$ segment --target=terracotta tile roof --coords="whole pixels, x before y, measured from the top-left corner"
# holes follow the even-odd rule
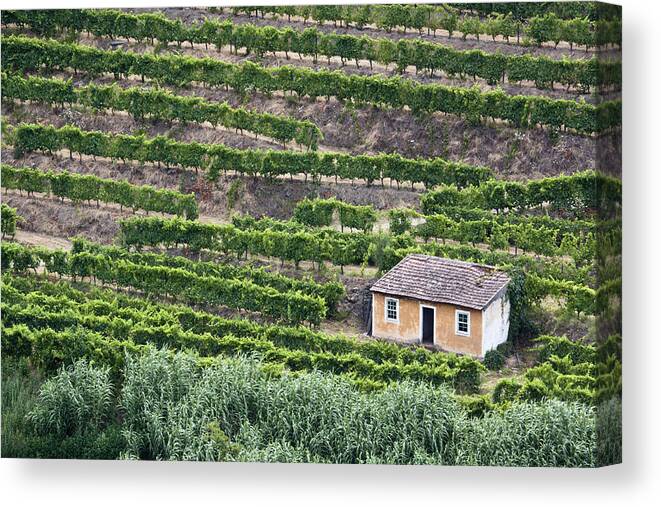
[[[507,285],[510,279],[506,273],[490,266],[425,255],[419,254],[409,254],[371,287],[370,291],[433,302],[452,304],[480,310],[486,307]]]

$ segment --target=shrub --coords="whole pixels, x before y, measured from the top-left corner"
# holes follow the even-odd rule
[[[101,431],[93,430],[83,433],[78,433],[71,436],[62,437],[53,435],[28,436],[24,441],[24,445],[18,457],[44,459],[93,459],[114,460],[119,459],[126,446],[126,443],[119,425],[113,425]]]
[[[514,379],[503,379],[497,383],[492,394],[493,403],[501,403],[514,401],[517,398],[518,394],[522,387],[521,383]]]
[[[549,390],[542,380],[538,379],[532,379],[525,382],[518,394],[518,399],[529,401],[540,401],[549,397]]]
[[[457,396],[457,400],[464,409],[469,417],[478,418],[484,417],[489,412],[494,409],[494,405],[487,395],[461,395]]]
[[[496,347],[496,350],[500,352],[504,357],[507,357],[511,355],[513,351],[513,344],[512,342],[508,340],[500,344]]]
[[[560,357],[569,356],[574,364],[583,363],[594,363],[596,359],[596,352],[594,347],[590,345],[585,345],[579,342],[573,342],[566,337],[548,336],[540,336],[535,341],[541,343],[539,350],[539,357],[538,362],[541,363],[548,361],[550,357],[554,355]]]
[[[483,363],[489,370],[496,371],[500,370],[504,366],[505,358],[502,352],[496,349],[486,351],[484,358]]]

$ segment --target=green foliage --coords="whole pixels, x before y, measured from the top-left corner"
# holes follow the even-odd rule
[[[598,404],[595,413],[597,442],[596,445],[596,460],[597,466],[604,466],[621,463],[622,461],[622,402],[620,397],[614,397]]]
[[[466,209],[475,208],[499,212],[520,213],[550,205],[552,209],[566,211],[571,210],[578,214],[588,214],[592,213],[607,203],[611,206],[621,206],[622,198],[622,189],[621,180],[596,173],[592,171],[584,171],[568,176],[564,175],[533,180],[524,183],[494,180],[484,182],[478,186],[461,189],[451,186],[444,186],[424,194],[421,199],[422,209],[425,214],[442,213],[449,208],[461,208]]]
[[[524,16],[520,6],[509,4],[493,8],[471,4],[470,9],[490,15],[484,23],[479,17],[465,12],[459,19],[457,9],[449,5],[393,5],[365,6],[262,7],[232,8],[235,14],[245,11],[248,16],[257,10],[274,14],[297,15],[322,23],[330,21],[356,25],[360,28],[369,23],[390,31],[395,27],[412,28],[421,31],[442,28],[452,33],[456,29],[474,35],[487,34],[493,36],[512,37],[516,35],[514,19],[525,22],[525,33],[540,42],[563,40],[572,44],[598,45],[619,44],[621,39],[621,17],[614,14],[605,19],[601,15],[585,9],[576,9],[568,16],[569,9],[528,9]],[[321,32],[313,28],[301,32],[286,28],[262,27],[240,24],[235,25],[228,20],[209,20],[188,26],[159,14],[133,14],[108,9],[102,10],[86,10],[36,11],[30,17],[19,11],[8,11],[3,17],[3,24],[13,23],[28,26],[38,33],[51,35],[56,31],[69,30],[75,32],[86,30],[98,36],[122,37],[163,42],[192,42],[225,46],[244,47],[249,52],[256,51],[260,56],[269,51],[291,51],[308,54],[331,54],[347,59],[363,58],[360,53],[383,39],[343,36]],[[584,31],[576,31],[568,28],[578,21],[584,22]]]
[[[594,247],[594,223],[586,221],[574,221],[563,219],[553,219],[546,216],[540,217],[509,214],[497,215],[485,210],[462,208],[444,208],[444,213],[438,213],[423,216],[424,222],[419,223],[411,232],[427,241],[431,239],[453,240],[462,243],[481,243],[488,244],[492,250],[508,250],[513,246],[517,251],[532,252],[547,256],[559,256],[565,253],[567,243],[571,242],[574,247],[572,258],[587,262],[593,259],[592,251]]]
[[[596,350],[593,346],[570,340],[564,336],[560,337],[556,336],[541,336],[534,340],[540,344],[538,348],[539,353],[538,362],[541,363],[547,362],[552,356],[563,357],[569,357],[572,363],[596,363]]]
[[[141,355],[127,355],[124,360],[120,398],[110,411],[121,409],[123,416],[119,427],[114,425],[98,431],[60,438],[54,432],[38,438],[30,435],[16,455],[42,457],[113,457],[179,460],[254,460],[255,456],[268,460],[349,463],[423,463],[477,465],[555,466],[594,466],[595,418],[592,410],[580,404],[552,400],[536,404],[520,403],[496,412],[484,397],[462,397],[457,402],[446,388],[434,388],[425,383],[402,382],[374,393],[364,393],[341,377],[321,374],[273,376],[254,359],[213,360],[202,366],[194,355],[151,350]],[[83,382],[64,383],[61,372],[44,388],[58,399],[87,399],[90,388]],[[88,373],[77,378],[91,375],[99,369],[88,365]],[[101,424],[109,424],[107,415]]]
[[[25,443],[27,430],[25,420],[35,401],[39,387],[42,381],[41,377],[38,372],[31,368],[27,359],[14,359],[3,353],[1,375],[1,404],[2,428],[1,439],[3,457],[14,457],[29,456]],[[6,294],[3,288],[3,299]]]
[[[292,323],[307,322],[318,325],[326,315],[327,309],[323,299],[319,296],[304,294],[297,290],[280,291],[267,285],[259,285],[250,280],[203,275],[177,267],[159,265],[157,260],[153,265],[139,264],[123,259],[116,259],[104,254],[85,251],[78,253],[71,253],[2,243],[3,269],[21,272],[28,268],[35,269],[43,262],[50,272],[80,278],[91,277],[99,281],[139,290],[149,295],[171,297],[192,303],[212,304],[262,313],[266,316]]]
[[[203,370],[198,369],[190,358],[182,354],[172,357],[162,352],[154,352],[144,357],[128,360],[121,400],[127,412],[125,423],[130,456],[143,459],[217,459],[218,451],[205,429],[215,421],[229,440],[246,449],[281,443],[290,448],[307,450],[307,460],[342,463],[375,462],[401,463],[426,461],[449,463],[453,458],[461,417],[448,391],[410,383],[398,384],[374,394],[362,394],[343,379],[319,374],[269,379],[254,361],[239,360],[216,362]],[[368,427],[363,427],[364,421],[375,421]]]
[[[25,190],[29,193],[36,191],[56,196],[62,199],[68,198],[75,202],[97,200],[106,203],[116,203],[128,208],[139,209],[173,214],[192,219],[198,218],[198,211],[197,202],[194,194],[183,194],[176,191],[165,189],[156,189],[149,185],[137,186],[124,181],[100,178],[93,175],[81,175],[65,171],[59,172],[48,171],[44,172],[38,169],[15,167],[5,164],[1,164],[1,173],[2,188]]]
[[[77,433],[67,436],[58,435],[52,431],[45,434],[38,434],[26,418],[38,401],[39,388],[43,381],[41,371],[37,369],[25,359],[16,361],[6,355],[3,359],[2,404],[2,449],[3,457],[54,459],[117,459],[126,445],[118,424],[113,421],[105,421],[101,428],[93,427],[86,433]],[[50,391],[57,397],[69,398],[73,391],[80,389],[85,396],[89,393],[87,387],[78,383],[74,386],[58,383],[63,393]],[[71,414],[73,422],[77,419],[77,414]],[[58,412],[54,417],[58,419],[62,414]],[[64,425],[69,425],[69,420],[63,421]],[[76,396],[78,401],[83,397]]]
[[[505,358],[511,355],[513,351],[513,346],[512,342],[508,340],[500,344],[496,347],[496,350],[500,352]]]
[[[550,296],[564,299],[567,308],[579,314],[583,313],[589,315],[594,315],[595,311],[596,291],[590,287],[565,280],[556,280],[548,278],[542,278],[528,273],[525,280],[525,290],[528,303],[538,302],[545,297]]]
[[[362,342],[341,335],[333,336],[308,329],[259,324],[241,319],[224,319],[217,316],[183,307],[152,303],[107,292],[96,291],[91,295],[75,290],[65,283],[54,284],[23,278],[13,278],[3,284],[3,321],[4,325],[3,346],[7,356],[44,356],[38,361],[48,368],[57,367],[64,358],[72,361],[94,349],[94,357],[104,358],[116,371],[122,364],[121,350],[125,347],[131,350],[143,350],[146,344],[193,350],[204,356],[258,353],[268,364],[298,371],[317,369],[344,374],[366,387],[365,382],[372,382],[372,388],[381,389],[386,383],[406,379],[424,380],[437,384],[449,383],[462,392],[474,392],[479,386],[481,373],[484,369],[479,362],[471,358],[442,353],[433,353],[423,348],[409,348],[378,341]],[[42,351],[36,350],[42,342],[52,344],[51,348]],[[99,333],[105,334],[108,343],[100,341]],[[60,342],[68,337],[69,342]]]
[[[502,352],[496,349],[486,351],[483,362],[487,369],[494,371],[500,370],[504,365],[505,361],[505,357]]]
[[[140,248],[144,246],[171,245],[184,244],[194,250],[207,249],[228,254],[235,253],[240,257],[247,253],[294,262],[297,267],[300,261],[306,260],[319,263],[329,261],[341,266],[353,264],[360,264],[367,258],[371,236],[365,233],[344,233],[328,228],[307,230],[305,226],[297,222],[288,222],[280,223],[267,219],[257,221],[251,217],[242,218],[235,215],[232,224],[217,225],[176,219],[170,220],[154,217],[145,218],[137,217],[120,221],[122,243],[126,246]]]
[[[327,227],[332,224],[333,214],[339,204],[344,204],[334,199],[310,199],[306,198],[296,203],[293,215],[294,220],[303,224],[314,227]]]
[[[299,260],[330,261],[338,265],[361,264],[366,259],[371,259],[380,269],[389,269],[408,253],[419,252],[509,267],[514,259],[527,263],[521,256],[499,255],[474,249],[462,250],[453,245],[433,245],[430,250],[408,243],[404,248],[386,245],[382,251],[377,248],[380,243],[379,234],[343,233],[329,229],[314,229],[309,233],[297,222],[277,222],[269,220],[240,219],[236,216],[234,224],[222,226],[156,218],[137,218],[121,221],[123,243],[128,246],[146,246],[186,244],[196,249],[204,248],[228,253],[235,252],[240,255],[247,251],[253,254],[295,261]],[[569,308],[578,312],[593,314],[595,301],[594,290],[582,284],[567,280],[557,280],[545,277],[546,273],[536,274],[519,272],[520,284],[513,284],[511,294],[513,315],[524,315],[525,308],[547,296],[565,299]],[[513,333],[521,332],[527,326],[523,324],[513,328]]]
[[[231,183],[226,195],[227,201],[227,206],[228,210],[232,210],[235,206],[238,200],[240,193],[242,184],[241,180],[237,179]]]
[[[85,359],[80,359],[68,367],[61,368],[55,376],[45,381],[41,387],[34,406],[27,416],[28,420],[38,434],[62,437],[85,433],[99,428],[109,420],[112,406],[113,387],[108,368],[91,366]]]
[[[488,395],[459,395],[455,397],[459,403],[464,409],[468,417],[477,418],[483,417],[494,409],[495,407]]]
[[[255,112],[241,108],[233,108],[226,102],[219,103],[207,101],[199,97],[175,95],[166,90],[133,87],[123,88],[116,84],[108,85],[89,85],[74,87],[71,80],[66,81],[31,76],[24,78],[17,74],[3,73],[2,99],[16,99],[58,104],[78,104],[100,110],[125,111],[138,120],[151,119],[159,120],[201,123],[208,122],[215,126],[219,125],[238,130],[244,130],[269,137],[281,143],[295,141],[311,149],[316,149],[319,141],[323,138],[321,131],[309,121],[301,121],[268,113]]]
[[[14,236],[16,231],[16,223],[22,219],[17,213],[15,208],[12,208],[4,204],[0,204],[1,212],[1,223],[0,228],[2,232],[2,237],[9,236]],[[4,185],[4,173],[0,178]],[[4,164],[2,167],[4,168]]]
[[[230,264],[224,264],[213,262],[192,261],[184,257],[150,253],[131,253],[126,250],[115,247],[105,247],[80,238],[73,238],[72,253],[77,254],[85,252],[102,255],[111,260],[124,260],[137,264],[152,266],[163,266],[182,269],[200,275],[220,278],[249,280],[259,286],[271,287],[281,292],[296,291],[312,296],[322,297],[331,315],[335,312],[338,304],[345,295],[344,286],[338,282],[318,283],[311,279],[298,279],[285,276],[275,272],[271,272],[261,268],[241,267]]]
[[[222,172],[233,171],[251,176],[262,175],[270,178],[282,175],[310,174],[315,177],[336,175],[349,179],[365,179],[368,183],[383,177],[396,178],[402,181],[423,182],[428,186],[443,183],[454,184],[460,187],[470,184],[477,184],[493,176],[488,168],[447,161],[440,159],[407,159],[395,154],[363,155],[354,156],[330,152],[306,152],[277,150],[237,149],[220,144],[206,144],[178,142],[163,136],[148,138],[137,136],[81,130],[72,126],[57,127],[32,124],[22,124],[14,129],[13,143],[18,156],[31,151],[52,152],[63,149],[82,154],[152,163],[159,162],[167,165],[206,170],[208,180],[216,182]]]
[[[276,90],[289,91],[312,98],[333,96],[341,101],[399,108],[407,106],[415,113],[427,113],[442,112],[474,120],[500,119],[518,128],[539,125],[555,128],[567,128],[586,135],[621,126],[621,100],[608,101],[595,105],[580,101],[557,99],[531,95],[521,96],[506,95],[502,90],[481,91],[477,88],[451,87],[439,84],[425,84],[399,78],[349,75],[337,71],[313,70],[297,67],[263,68],[251,62],[232,64],[218,60],[198,59],[182,56],[158,56],[129,52],[117,53],[80,46],[18,36],[2,37],[4,64],[8,70],[23,72],[38,68],[83,70],[92,75],[110,71],[118,77],[122,75],[138,75],[180,86],[194,82],[203,82],[212,86],[227,85],[239,92],[256,91],[270,93]]]
[[[555,400],[549,400],[541,403],[518,403],[500,413],[496,411],[489,413],[482,418],[469,421],[469,426],[466,430],[467,441],[462,442],[463,453],[458,460],[458,464],[469,465],[512,466],[528,467],[532,466],[575,467],[594,466],[596,440],[593,409],[580,403],[568,403]]]
[[[363,231],[367,233],[371,231],[377,219],[377,215],[376,212],[372,206],[362,206],[352,205],[341,202],[338,205],[340,222],[342,228],[346,227]]]
[[[447,390],[409,382],[396,384],[376,393],[362,393],[340,378],[317,373],[295,377],[287,375],[274,379],[267,377],[257,363],[243,359],[217,362],[200,371],[187,356],[154,352],[146,356],[128,361],[121,400],[129,413],[125,422],[129,445],[128,456],[145,459],[216,459],[218,452],[205,430],[215,421],[230,441],[238,447],[238,460],[264,459],[268,460],[343,463],[403,463],[542,466],[594,466],[594,418],[592,410],[581,405],[553,401],[540,404],[518,404],[502,413],[488,412],[482,417],[469,418]]]
[[[499,404],[514,401],[522,386],[521,383],[514,379],[503,379],[497,383],[493,391],[492,396],[494,403]]]
[[[401,235],[411,230],[412,224],[411,217],[416,216],[413,210],[406,208],[396,208],[388,210],[389,224],[389,230],[392,235]]]
[[[571,341],[565,337],[541,336],[535,340],[540,342],[538,364],[526,371],[521,382],[511,379],[501,380],[496,386],[493,392],[493,400],[497,403],[513,402],[525,400],[530,401],[538,401],[549,398],[553,398],[568,401],[576,401],[589,405],[594,405],[596,400],[596,377],[601,365],[596,363],[596,356],[594,347]],[[617,372],[617,361],[604,365],[604,370]]]

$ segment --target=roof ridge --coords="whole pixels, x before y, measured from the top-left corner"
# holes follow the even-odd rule
[[[507,273],[492,266],[423,254],[414,253],[406,256],[371,287],[371,291],[428,301],[452,304],[478,309],[484,308],[506,287],[510,280]]]
[[[413,256],[428,258],[443,261],[443,262],[460,264],[482,268],[490,269],[499,272],[505,272],[494,265],[484,264],[445,257],[432,256],[432,255],[420,253],[410,253],[399,262],[401,262],[408,257],[415,257]]]

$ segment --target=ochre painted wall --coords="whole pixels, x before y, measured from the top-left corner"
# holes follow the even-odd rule
[[[435,345],[449,351],[477,356],[482,355],[482,312],[458,306],[438,303],[433,303],[401,297],[389,296],[379,293],[373,293],[373,326],[372,333],[374,337],[386,338],[405,343],[419,343],[421,334],[420,305],[435,307]],[[470,336],[457,335],[455,331],[455,313],[457,309],[470,312]],[[399,300],[399,323],[387,322],[385,318],[384,307],[386,297],[392,297]]]
[[[482,311],[452,305],[444,304],[433,304],[436,308],[436,327],[435,344],[448,351],[472,355],[475,356],[481,356],[482,350]],[[457,335],[455,328],[456,310],[461,310],[470,312],[470,336]]]
[[[378,293],[373,293],[373,327],[372,334],[377,337],[386,338],[409,343],[417,343],[420,339],[419,314],[419,301],[410,299],[392,296],[396,299],[399,299],[399,323],[387,322],[385,319],[384,307],[386,297],[391,297]]]

